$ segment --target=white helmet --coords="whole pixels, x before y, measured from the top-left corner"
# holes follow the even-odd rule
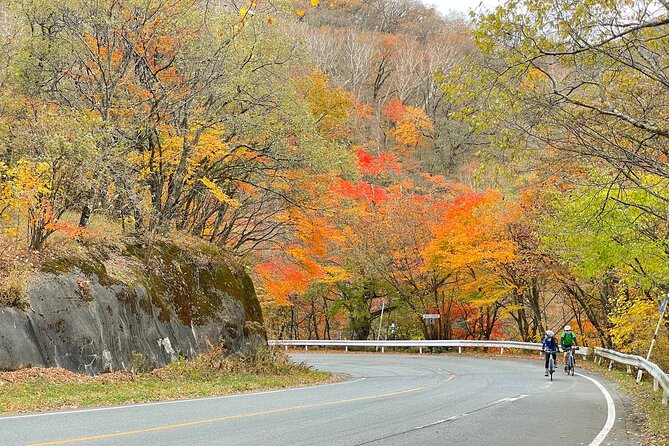
[[[555,333],[551,330],[547,330],[546,332],[546,336],[551,337],[553,337]]]
[[[564,328],[565,331],[571,331],[571,329],[570,325],[566,325]]]

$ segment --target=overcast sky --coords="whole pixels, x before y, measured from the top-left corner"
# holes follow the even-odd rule
[[[485,7],[491,9],[503,2],[500,0],[421,0],[426,4],[435,6],[439,11],[445,14],[452,10],[466,13],[471,9],[475,9],[481,4]]]

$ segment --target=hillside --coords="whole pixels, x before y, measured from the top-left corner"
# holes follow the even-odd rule
[[[85,249],[96,238],[150,240],[174,244],[193,237],[224,251],[248,270],[258,292],[269,337],[326,338],[400,337],[540,340],[547,330],[573,326],[581,343],[645,355],[657,320],[657,307],[669,289],[668,186],[666,118],[667,5],[649,1],[632,2],[626,9],[602,0],[585,9],[572,2],[516,1],[471,18],[445,17],[414,0],[171,1],[19,0],[3,4],[0,72],[0,299],[16,304],[31,273],[49,263],[50,253],[62,243]],[[146,277],[126,282],[129,302],[151,302],[159,317],[187,325],[206,315],[206,305],[170,281]],[[144,264],[153,262],[130,242],[117,251]],[[103,280],[98,261],[81,278],[94,284]],[[665,322],[657,346],[660,356],[669,346]],[[166,266],[165,277],[176,277],[175,268]],[[66,267],[71,292],[75,273]],[[134,289],[142,283],[148,297]],[[169,306],[161,299],[172,292]]]

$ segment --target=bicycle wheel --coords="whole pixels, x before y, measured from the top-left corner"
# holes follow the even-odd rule
[[[571,376],[574,376],[575,368],[575,362],[573,356],[573,354],[570,354],[568,360],[569,358],[569,369]]]
[[[555,363],[552,354],[550,354],[549,357],[549,368],[550,380],[553,381],[553,375],[555,368]]]
[[[576,354],[575,356],[573,352],[571,355],[571,371],[572,377],[574,374],[575,369],[576,371]]]

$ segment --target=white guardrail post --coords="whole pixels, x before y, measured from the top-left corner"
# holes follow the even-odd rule
[[[422,355],[424,347],[444,347],[457,348],[460,355],[464,347],[500,348],[500,354],[504,354],[505,349],[515,349],[540,351],[542,347],[540,343],[533,343],[508,341],[456,340],[422,340],[418,341],[402,340],[388,340],[384,341],[366,340],[269,340],[268,345],[273,346],[283,346],[286,350],[290,347],[303,347],[307,351],[309,346],[330,347],[344,347],[347,352],[350,347],[380,347],[383,354],[386,347],[416,347]],[[586,358],[594,352],[594,360],[596,364],[602,364],[603,360],[609,360],[609,371],[615,363],[626,364],[628,373],[632,373],[632,367],[645,371],[653,378],[653,388],[657,391],[661,387],[663,392],[662,403],[667,406],[669,399],[669,377],[660,367],[640,356],[624,354],[616,351],[597,347],[593,349],[586,347],[582,347],[576,352]]]

